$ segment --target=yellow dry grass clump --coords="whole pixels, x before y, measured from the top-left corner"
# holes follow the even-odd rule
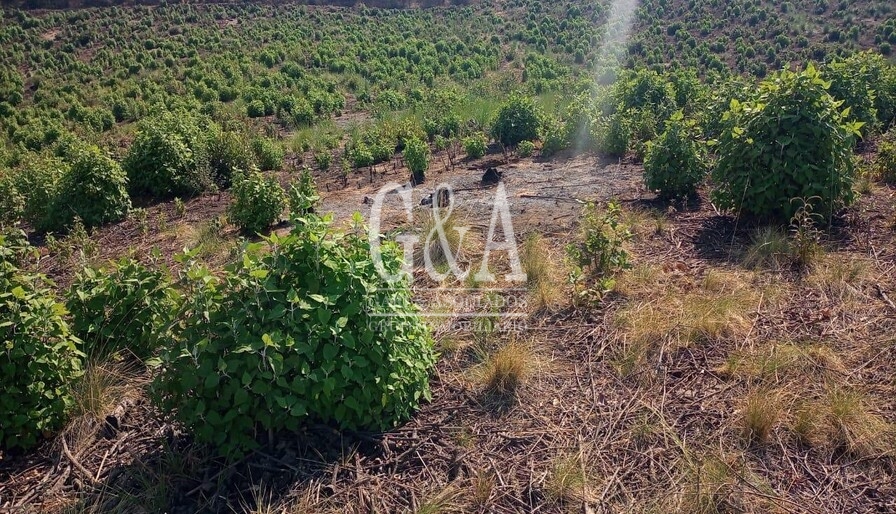
[[[531,345],[517,341],[511,341],[486,357],[485,362],[477,369],[477,379],[483,386],[486,393],[498,396],[513,396],[521,386],[525,384],[536,366],[536,356]]]
[[[653,285],[654,294],[649,298],[624,308],[616,321],[625,339],[629,344],[646,347],[662,344],[680,346],[695,343],[706,343],[745,336],[751,325],[753,316],[759,306],[761,295],[743,276],[732,272],[708,272],[690,291]],[[641,270],[645,283],[652,272]],[[630,282],[623,287],[636,287]]]
[[[758,346],[730,353],[726,362],[716,370],[724,376],[762,382],[799,381],[808,373],[814,375],[843,372],[845,368],[839,356],[828,345],[813,343],[770,342]]]
[[[554,502],[563,503],[579,502],[587,500],[587,476],[581,455],[577,454],[560,455],[554,459],[550,472],[546,478],[544,485],[544,490],[547,498]]]
[[[740,411],[741,426],[745,438],[748,442],[762,444],[768,442],[774,429],[779,425],[786,413],[788,400],[786,394],[780,391],[759,388],[749,393],[743,401]]]
[[[530,291],[530,297],[533,302],[532,308],[537,311],[555,306],[562,296],[562,285],[564,280],[562,267],[557,264],[546,241],[541,235],[536,233],[527,237],[520,253],[521,265],[527,276],[527,286]]]
[[[831,451],[842,450],[860,457],[896,456],[896,427],[880,415],[873,407],[871,399],[859,391],[840,385],[827,386],[823,394],[815,399],[807,401],[798,406],[791,428],[801,441],[810,445],[826,448]]]
[[[866,260],[853,257],[844,259],[843,256],[831,255],[820,259],[812,266],[806,279],[808,285],[825,295],[829,300],[842,302],[847,306],[855,306],[855,302],[861,299],[863,286],[867,285],[871,279],[870,266]]]

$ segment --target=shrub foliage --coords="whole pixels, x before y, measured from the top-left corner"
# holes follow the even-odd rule
[[[719,162],[712,176],[717,186],[712,198],[720,207],[759,217],[789,221],[795,212],[794,198],[812,199],[814,211],[827,217],[853,200],[853,163],[851,151],[854,139],[858,134],[858,123],[845,121],[849,113],[841,110],[841,104],[828,94],[828,84],[811,65],[803,72],[784,71],[761,83],[755,100],[743,103],[732,101],[730,111],[725,114],[734,123],[722,135],[719,148]]]
[[[83,351],[92,358],[100,358],[126,350],[142,360],[153,355],[160,343],[165,341],[167,326],[176,307],[178,295],[173,291],[167,272],[161,269],[151,269],[130,258],[124,258],[104,270],[86,268],[77,275],[67,294],[66,304],[72,318],[72,331],[84,342]]]
[[[220,130],[213,128],[209,135],[207,145],[209,169],[212,179],[216,185],[222,188],[229,188],[231,184],[233,175],[239,170],[247,170],[256,165],[254,152],[247,138],[238,132]]]
[[[843,107],[849,108],[849,119],[862,123],[859,128],[862,136],[866,136],[877,124],[877,110],[875,106],[877,94],[874,89],[878,84],[872,83],[873,75],[866,54],[858,54],[848,58],[830,63],[823,71],[824,78],[830,81],[829,93],[837,100],[843,102]]]
[[[706,159],[703,144],[696,139],[695,122],[685,119],[682,113],[678,112],[667,122],[666,129],[657,139],[649,143],[644,162],[644,174],[645,184],[648,189],[656,192],[663,198],[683,197],[693,194],[707,172]]]
[[[0,173],[0,228],[15,225],[22,217],[25,209],[26,203],[25,197],[19,191],[16,185],[14,177],[8,173]]]
[[[68,229],[76,218],[80,218],[87,229],[123,219],[130,209],[131,205],[127,190],[127,177],[117,162],[112,159],[96,146],[85,146],[74,150],[69,170],[62,176],[49,208],[44,228],[55,231]]]
[[[463,139],[464,150],[468,157],[472,159],[477,159],[482,157],[486,154],[488,141],[485,135],[481,133],[475,133]]]
[[[567,245],[566,251],[573,267],[569,278],[575,285],[585,281],[586,287],[577,291],[580,296],[598,300],[615,286],[615,274],[630,267],[629,256],[623,245],[633,237],[630,231],[621,221],[622,210],[618,203],[610,201],[605,208],[601,208],[590,202],[583,208],[580,229],[581,233],[579,241]],[[594,283],[589,283],[593,279]]]
[[[296,219],[296,228],[287,236],[272,235],[263,243],[247,245],[243,258],[217,277],[195,264],[189,268],[180,345],[164,355],[155,388],[162,405],[193,431],[197,440],[214,445],[222,455],[235,456],[253,447],[256,431],[296,430],[306,420],[333,422],[344,428],[382,430],[408,418],[421,400],[429,398],[428,374],[435,361],[429,331],[416,313],[406,282],[387,282],[377,273],[366,237],[331,233],[327,221],[311,215]],[[388,273],[397,273],[401,266],[396,247],[385,245],[383,264]]]
[[[419,183],[423,182],[425,178],[425,173],[429,166],[431,155],[428,144],[420,139],[414,137],[405,142],[404,157],[406,163],[413,176],[414,182]]]
[[[207,152],[207,140],[196,117],[178,113],[164,113],[141,122],[136,138],[132,144],[123,164],[129,178],[131,191],[135,194],[161,198],[181,197],[195,195],[206,189],[210,182],[210,176]]]
[[[77,339],[71,334],[65,319],[66,309],[54,296],[51,283],[45,277],[19,269],[23,254],[30,250],[24,240],[24,233],[0,236],[0,339],[5,345],[0,358],[0,448],[27,448],[38,442],[42,435],[60,428],[72,400],[66,386],[79,375],[81,365]]]
[[[302,216],[314,212],[314,209],[320,199],[310,169],[304,167],[298,182],[292,184],[288,192],[288,206],[291,217]]]
[[[523,141],[530,141],[538,139],[541,122],[541,114],[533,99],[520,94],[514,93],[500,109],[494,123],[492,130],[493,137],[504,145],[512,147]]]
[[[892,184],[896,184],[896,129],[891,129],[888,133],[884,135],[878,146],[878,154],[875,159],[874,163],[874,167],[877,174],[883,181]]]
[[[243,174],[239,174],[235,179],[233,187],[233,202],[229,211],[231,220],[246,233],[261,233],[278,221],[286,202],[286,193],[274,177],[267,177],[256,170]]]

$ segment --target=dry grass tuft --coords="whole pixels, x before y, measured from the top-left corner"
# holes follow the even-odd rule
[[[451,434],[451,438],[453,442],[462,448],[469,449],[474,447],[476,443],[476,435],[469,427],[461,426],[450,430]]]
[[[832,255],[820,259],[812,266],[806,280],[807,284],[825,294],[830,300],[846,302],[857,300],[862,296],[862,287],[871,280],[870,267],[868,262],[859,258],[851,258],[845,259],[841,256]]]
[[[695,289],[688,292],[667,288],[652,300],[639,303],[624,309],[617,321],[627,341],[632,344],[649,345],[666,342],[679,345],[717,341],[743,337],[750,328],[752,315],[759,305],[760,296],[756,289],[741,276],[730,272],[709,272]]]
[[[768,441],[774,429],[781,421],[787,409],[786,398],[783,392],[763,389],[758,389],[749,393],[743,401],[740,411],[740,423],[745,439],[751,443],[764,444]]]
[[[662,428],[659,424],[655,422],[652,413],[646,412],[637,418],[630,430],[630,434],[632,441],[637,449],[643,450],[649,447],[657,441],[658,435],[662,432]]]
[[[515,341],[511,341],[493,353],[489,355],[479,369],[479,380],[488,394],[504,397],[514,396],[519,388],[525,384],[536,364],[536,357],[530,345]]]
[[[242,510],[245,514],[281,514],[287,509],[274,499],[273,493],[262,485],[253,488],[251,492],[252,499],[251,503],[243,501]]]
[[[717,456],[709,456],[701,462],[692,462],[688,463],[683,486],[683,493],[679,511],[696,514],[713,514],[725,512],[731,507],[732,497],[735,496],[737,479],[735,474],[728,461]]]
[[[753,232],[750,244],[745,248],[741,257],[741,261],[744,266],[751,269],[765,269],[776,271],[786,268],[790,264],[791,256],[791,245],[787,235],[781,228],[773,226],[765,226],[757,229]]]
[[[551,257],[547,243],[541,235],[536,233],[526,238],[520,255],[522,268],[527,275],[527,285],[531,292],[535,310],[549,308],[557,303],[561,296],[561,285],[563,281],[558,275],[562,272]]]
[[[858,391],[840,386],[830,386],[820,398],[806,403],[799,408],[793,424],[791,428],[800,440],[813,446],[824,447],[833,452],[844,451],[860,457],[870,457],[893,455],[896,450],[896,426],[888,422],[872,408],[869,398]]]
[[[417,508],[415,514],[442,514],[447,513],[462,512],[457,503],[460,492],[455,486],[449,485],[443,489],[430,494]]]
[[[853,188],[856,193],[863,196],[871,194],[873,190],[873,186],[875,178],[875,169],[871,166],[865,165],[858,168],[856,177]]]
[[[628,298],[637,298],[648,297],[656,292],[661,283],[665,288],[666,282],[666,275],[658,268],[648,264],[640,264],[635,266],[630,270],[618,276],[615,288],[616,292]]]
[[[470,499],[473,505],[480,508],[485,507],[489,502],[494,491],[496,483],[495,476],[492,472],[480,471],[472,477],[471,484]]]
[[[88,363],[83,375],[72,384],[72,395],[75,401],[72,415],[74,420],[73,427],[77,426],[77,431],[87,427],[95,427],[101,422],[119,406],[128,400],[137,398],[148,381],[136,366],[110,362]]]
[[[622,341],[618,349],[614,353],[610,362],[615,371],[623,378],[631,376],[641,369],[649,360],[650,355],[655,346],[648,341],[638,339],[631,341]]]
[[[786,380],[798,380],[806,374],[840,373],[846,369],[840,358],[830,347],[820,344],[805,344],[772,342],[759,347],[730,353],[726,361],[717,371],[724,376],[735,377],[763,382],[775,383]]]
[[[650,237],[656,235],[661,235],[666,231],[668,224],[668,219],[663,213],[635,208],[637,209],[623,209],[622,222],[625,226],[629,226],[632,233],[638,239]]]
[[[729,512],[776,512],[775,491],[764,478],[751,470],[743,454],[727,454],[721,455],[713,453],[700,458],[693,455],[684,459],[684,470],[682,483],[678,484],[679,498],[675,509],[663,509],[662,512],[673,511],[696,514],[719,514]]]
[[[227,217],[222,215],[214,219],[202,222],[197,226],[188,226],[185,237],[188,241],[187,246],[190,248],[199,248],[199,255],[206,260],[212,261],[229,253],[231,244],[231,241],[223,234],[228,224]]]
[[[587,478],[580,454],[570,454],[558,457],[554,461],[551,470],[544,483],[544,491],[547,499],[560,503],[569,503],[577,501],[582,501],[586,498]]]
[[[548,253],[548,249],[543,237],[538,232],[530,235],[525,239],[520,257],[522,267],[527,276],[528,286],[534,287],[542,283],[551,281],[555,278],[552,274],[551,263]]]
[[[449,264],[447,252],[442,243],[442,233],[453,258],[459,261],[463,251],[463,245],[467,228],[457,226],[457,215],[452,215],[437,221],[435,214],[430,213],[421,229],[420,238],[421,245],[415,249],[414,260],[415,266],[424,266],[428,261],[437,267],[444,267]]]

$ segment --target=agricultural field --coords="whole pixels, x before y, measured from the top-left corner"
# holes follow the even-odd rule
[[[337,513],[571,512],[600,513],[896,513],[896,7],[890,1],[545,0],[204,3],[27,0],[5,3],[0,14],[0,414],[0,513]]]

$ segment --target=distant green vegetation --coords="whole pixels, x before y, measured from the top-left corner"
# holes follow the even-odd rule
[[[3,224],[21,221],[38,230],[65,231],[75,211],[51,208],[67,202],[59,185],[72,170],[73,157],[66,149],[76,143],[94,145],[120,163],[128,178],[127,189],[132,196],[171,199],[229,187],[234,170],[278,171],[291,158],[320,167],[362,168],[388,161],[405,151],[405,143],[419,138],[443,149],[455,143],[476,157],[484,152],[479,136],[485,132],[509,146],[540,139],[546,156],[568,147],[620,157],[632,152],[641,159],[671,113],[681,108],[689,119],[703,120],[706,137],[718,137],[720,109],[749,85],[736,76],[765,77],[770,71],[818,60],[835,99],[845,100],[863,135],[887,127],[896,115],[896,78],[881,56],[845,57],[867,47],[887,56],[896,42],[896,21],[891,4],[883,1],[842,2],[694,1],[685,6],[657,0],[641,1],[629,39],[613,48],[602,48],[611,2],[513,0],[505,3],[484,2],[448,9],[324,9],[298,4],[170,5],[36,12],[4,10],[0,22],[0,110],[0,189],[5,190]],[[523,116],[527,101],[558,92],[563,93],[538,120],[499,116],[499,106],[516,97],[516,117]],[[119,207],[84,220],[88,227],[122,218],[127,210]],[[371,113],[372,119],[333,126],[332,117],[352,111]],[[610,86],[620,67],[637,71],[621,73],[622,85]]]

